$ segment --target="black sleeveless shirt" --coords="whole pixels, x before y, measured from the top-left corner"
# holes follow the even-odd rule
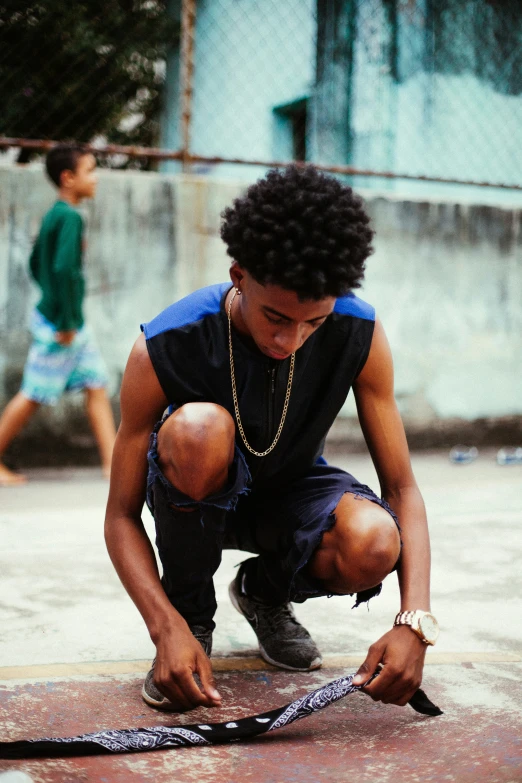
[[[296,353],[294,377],[286,420],[279,440],[273,451],[265,457],[256,457],[246,449],[236,428],[236,442],[246,458],[256,490],[265,485],[275,489],[305,474],[313,463],[321,461],[325,438],[346,399],[351,387],[367,360],[374,330],[375,310],[353,294],[337,299],[333,312]],[[201,289],[168,307],[149,323],[142,325],[150,358],[159,381],[170,404],[175,409],[189,402],[210,402],[222,405],[235,419],[230,374],[227,315],[224,301],[232,284],[222,283]],[[245,341],[237,331],[233,330],[233,346],[239,409],[246,437],[253,450],[264,451],[271,445],[280,422],[287,385],[290,359],[279,361],[271,359]]]

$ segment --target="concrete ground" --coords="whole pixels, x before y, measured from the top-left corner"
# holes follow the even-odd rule
[[[38,782],[138,783],[142,781],[256,783],[347,781],[354,783],[433,781],[512,783],[522,781],[522,622],[520,561],[522,513],[522,467],[497,467],[493,452],[485,452],[470,466],[452,466],[443,453],[413,455],[415,471],[428,508],[433,546],[433,609],[443,629],[437,647],[428,652],[423,688],[444,711],[443,717],[427,719],[409,709],[377,704],[361,694],[351,696],[320,713],[264,738],[225,746],[166,751],[132,756],[0,762],[0,771],[22,770]],[[388,578],[382,596],[352,612],[350,598],[315,599],[297,607],[297,613],[321,647],[326,663],[321,671],[296,675],[271,668],[256,656],[255,634],[230,605],[225,591],[242,554],[227,551],[216,578],[219,604],[213,654],[218,686],[225,698],[220,711],[199,710],[184,716],[157,715],[140,701],[141,681],[155,651],[142,621],[114,573],[103,544],[102,526],[107,487],[95,470],[31,471],[28,486],[0,491],[0,740],[69,735],[107,728],[218,721],[274,708],[343,673],[356,670],[370,644],[389,628],[399,604],[395,576]],[[368,458],[354,455],[335,461],[372,486],[376,486],[375,474]]]

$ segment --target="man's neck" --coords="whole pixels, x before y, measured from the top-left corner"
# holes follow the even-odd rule
[[[72,206],[76,206],[80,203],[81,199],[74,193],[72,193],[69,189],[65,188],[59,188],[58,193],[58,200],[66,202]]]

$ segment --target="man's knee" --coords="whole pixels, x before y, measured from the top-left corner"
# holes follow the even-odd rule
[[[376,586],[393,570],[399,557],[401,548],[399,531],[391,515],[379,505],[367,500],[359,500],[350,495],[343,499],[336,510],[336,522],[332,530],[326,534],[314,560],[312,575],[322,580],[326,588],[340,594],[360,592]]]
[[[161,427],[158,434],[158,445],[159,463],[164,475],[177,489],[197,501],[219,491],[226,482],[229,468],[234,458],[235,430],[234,422],[227,410],[213,403],[190,403],[183,406],[173,413]]]
[[[392,518],[388,515],[388,520],[376,516],[372,524],[367,524],[358,539],[342,547],[336,560],[336,579],[338,586],[345,588],[340,592],[360,592],[378,585],[388,576],[397,563],[400,553],[400,538],[398,530]]]

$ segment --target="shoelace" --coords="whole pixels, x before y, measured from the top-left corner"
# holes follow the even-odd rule
[[[300,625],[288,605],[284,605],[275,607],[268,607],[265,605],[261,605],[261,608],[257,611],[262,614],[267,625],[271,630],[275,631],[285,625],[291,624],[297,627]]]

